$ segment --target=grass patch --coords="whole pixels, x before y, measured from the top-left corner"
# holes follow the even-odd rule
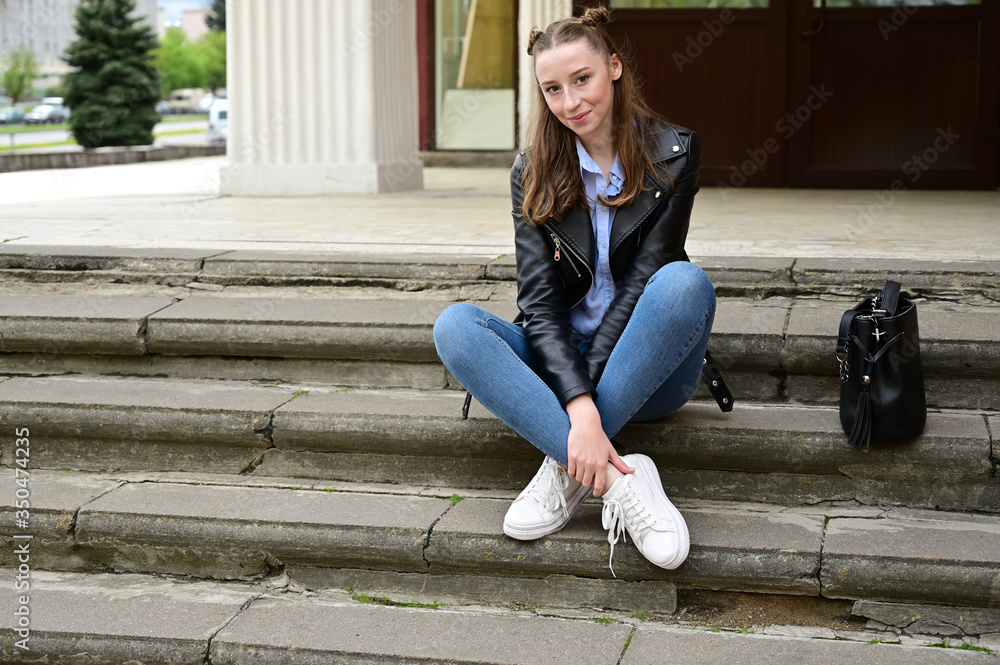
[[[590,620],[606,626],[615,623],[622,623],[619,621],[611,617],[591,617]]]
[[[456,493],[451,495],[449,499],[452,506],[456,505],[464,499],[465,497]]]
[[[28,149],[66,145],[76,145],[76,142],[72,140],[67,141],[20,145],[16,145],[14,151],[14,152]],[[8,144],[7,146],[0,146],[0,152],[11,152],[11,149]]]
[[[744,626],[736,629],[737,633],[745,635],[749,634],[753,634],[755,633],[754,629]]]
[[[43,131],[60,130],[69,130],[69,126],[66,122],[59,124],[34,124],[6,125],[0,128],[0,135],[15,133],[27,133]]]
[[[305,396],[309,394],[309,390],[299,389],[293,393],[292,397],[295,398],[302,396]]]
[[[952,644],[948,638],[943,638],[938,642],[927,643],[925,646],[939,648],[949,648],[961,650],[984,652],[996,657],[998,654],[991,649],[982,646],[976,645],[968,641],[963,641],[958,644]]]
[[[178,115],[162,116],[160,122],[166,123],[181,122],[199,120],[208,120],[208,114],[193,114],[189,115],[183,114]]]
[[[428,609],[439,609],[448,605],[439,601],[435,601],[431,603],[421,603],[414,601],[395,601],[385,596],[375,596],[362,592],[357,592],[352,588],[343,586],[343,590],[349,594],[353,600],[361,604],[366,604],[395,607],[419,608]]]
[[[631,618],[634,618],[640,621],[644,621],[649,615],[651,611],[640,609],[637,603],[633,602],[634,611],[627,615]]]
[[[175,130],[154,132],[153,136],[155,137],[188,134],[206,133],[206,129],[194,128],[195,129]]]

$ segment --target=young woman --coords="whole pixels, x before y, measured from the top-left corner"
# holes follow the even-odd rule
[[[516,251],[519,318],[514,325],[470,304],[453,304],[442,313],[434,327],[435,345],[446,368],[490,411],[547,455],[538,473],[511,506],[504,520],[504,533],[515,539],[533,540],[562,529],[589,491],[604,500],[603,522],[612,549],[626,529],[645,558],[662,568],[677,568],[688,555],[689,539],[684,519],[666,497],[653,462],[642,454],[619,456],[611,440],[626,423],[656,420],[681,407],[693,394],[701,375],[715,310],[715,290],[703,271],[688,262],[684,247],[694,197],[698,190],[700,143],[695,132],[660,121],[641,98],[632,70],[602,25],[610,18],[607,9],[593,8],[581,17],[554,22],[543,32],[533,28],[529,42],[537,84],[529,147],[517,157],[510,176]]]

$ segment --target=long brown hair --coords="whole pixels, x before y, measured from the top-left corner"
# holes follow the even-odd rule
[[[617,54],[622,61],[622,75],[613,82],[613,120],[615,146],[625,172],[624,187],[619,195],[610,200],[600,197],[603,204],[615,206],[629,206],[644,188],[643,175],[646,171],[662,181],[662,174],[655,172],[644,146],[644,138],[652,141],[652,122],[660,117],[645,103],[629,62],[602,25],[610,20],[610,12],[604,7],[592,7],[581,16],[553,22],[544,32],[533,27],[529,37],[528,54],[533,56],[559,45],[585,39],[590,48],[609,62],[612,54]],[[551,217],[560,221],[575,205],[587,206],[576,151],[574,133],[560,122],[548,108],[541,88],[536,81],[534,102],[529,129],[529,148],[525,154],[525,166],[522,176],[523,201],[522,210],[525,223],[542,225]]]

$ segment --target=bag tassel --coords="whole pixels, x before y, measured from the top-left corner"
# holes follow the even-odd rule
[[[854,423],[851,431],[849,435],[849,443],[854,446],[860,448],[863,442],[865,448],[869,448],[872,428],[871,413],[870,377],[866,375],[863,379],[863,388],[859,395],[856,410]]]

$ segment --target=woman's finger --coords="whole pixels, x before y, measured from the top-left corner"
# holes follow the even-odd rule
[[[618,470],[624,474],[634,473],[634,469],[628,466],[617,453],[613,449],[609,460]]]

